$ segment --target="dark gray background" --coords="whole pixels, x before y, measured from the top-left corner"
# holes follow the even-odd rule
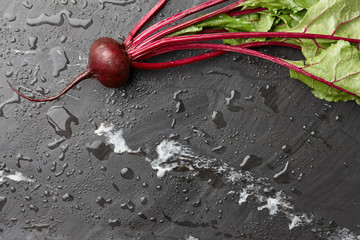
[[[360,232],[359,153],[359,107],[354,103],[329,103],[316,99],[302,83],[288,77],[288,70],[266,61],[237,54],[229,54],[210,60],[172,69],[147,71],[134,70],[128,84],[121,89],[107,89],[95,80],[84,81],[66,95],[55,101],[47,103],[33,103],[23,99],[2,106],[0,145],[1,163],[37,181],[30,183],[7,180],[0,185],[0,194],[8,200],[0,213],[0,239],[186,239],[192,236],[201,239],[325,239],[338,234],[340,229],[346,228],[355,233]],[[54,94],[86,67],[88,50],[95,39],[106,36],[121,40],[157,1],[153,0],[129,2],[120,0],[109,3],[99,0],[83,1],[77,0],[11,1],[1,0],[0,9],[0,67],[0,102],[4,103],[15,96],[6,81],[35,90],[40,86]],[[141,146],[149,158],[156,157],[155,145],[172,134],[179,134],[179,141],[200,155],[220,159],[237,170],[246,155],[255,155],[263,159],[263,163],[250,171],[259,177],[267,178],[276,191],[283,190],[289,197],[297,212],[315,216],[313,224],[288,230],[289,221],[283,214],[269,215],[267,210],[258,211],[259,204],[251,197],[241,207],[237,203],[239,196],[226,194],[231,190],[238,191],[240,186],[228,184],[209,170],[195,177],[189,172],[170,172],[160,180],[143,156],[109,153],[108,159],[100,160],[86,149],[87,145],[104,138],[95,136],[94,131],[99,124],[107,121],[115,124],[118,129],[122,128],[127,143],[133,150]],[[46,116],[52,106],[62,106],[73,116],[65,127],[66,140],[53,150],[47,145],[61,138],[50,124]],[[43,13],[49,15],[57,14],[65,9],[71,11],[74,18],[93,20],[86,28],[73,27],[65,16],[56,23],[30,26],[26,20],[37,18]],[[58,77],[52,77],[54,66],[49,54],[54,47],[60,47],[65,51],[67,64]],[[171,1],[153,22],[204,1]],[[299,53],[281,48],[262,49],[274,55],[291,59],[301,58]],[[290,183],[280,184],[274,181],[273,176],[284,168],[289,160]],[[181,90],[187,90],[180,95],[186,110],[177,114],[173,94]],[[211,118],[214,110],[222,113],[226,126],[219,130]],[[239,108],[229,109],[225,103],[233,89],[240,94],[234,105]],[[153,61],[162,61],[189,56],[189,52],[169,54]],[[134,177],[126,180],[119,172],[127,167],[133,171]],[[113,201],[101,207],[96,201],[99,196]],[[28,41],[37,37],[36,49],[32,49]],[[119,226],[110,227],[109,220],[122,222]],[[32,160],[18,162],[19,154]],[[57,177],[64,164],[68,164],[65,171]],[[64,159],[58,159],[66,145]],[[212,151],[219,146],[224,146],[223,151]],[[286,152],[281,149],[285,144],[291,150]],[[140,203],[142,197],[147,197],[147,204]],[[65,124],[60,115],[56,121]],[[126,204],[134,208],[123,209]],[[171,128],[173,118],[177,123]],[[68,192],[73,198],[65,198]]]

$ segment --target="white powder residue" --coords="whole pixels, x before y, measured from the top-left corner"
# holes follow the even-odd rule
[[[189,170],[193,170],[193,166],[183,160],[188,156],[188,152],[184,150],[180,144],[174,141],[168,141],[164,140],[164,141],[160,143],[157,147],[157,152],[158,156],[155,160],[151,161],[151,165],[153,169],[157,171],[157,177],[161,178],[162,177],[164,176],[166,172],[171,171],[181,166],[186,166]]]
[[[190,237],[186,237],[185,240],[198,240],[200,239],[192,236],[188,236]]]
[[[18,182],[25,181],[30,182],[34,182],[34,180],[29,178],[25,176],[20,172],[16,171],[12,174],[7,174],[7,175],[2,171],[0,171],[0,183],[4,181],[4,179],[7,179]]]
[[[112,144],[114,147],[114,153],[116,153],[121,154],[125,152],[132,153],[133,151],[126,145],[126,141],[123,137],[123,132],[120,128],[120,130],[115,132],[113,124],[102,123],[98,129],[94,132],[99,136],[105,136],[108,144]]]
[[[266,200],[266,204],[262,206],[258,207],[258,210],[268,209],[270,215],[274,215],[281,211],[285,211],[289,209],[293,209],[294,208],[287,200],[286,202],[286,197],[284,193],[282,191],[278,191],[280,192],[277,192],[275,198],[269,197]]]
[[[238,203],[240,206],[241,204],[246,202],[248,197],[251,196],[254,192],[254,188],[256,187],[252,184],[251,184],[247,186],[240,191],[239,196],[240,194],[239,198]]]
[[[331,240],[360,240],[360,235],[358,235],[352,232],[348,229],[344,228],[341,229],[339,228],[336,233],[330,234],[332,235],[328,238]]]
[[[216,173],[222,174],[227,181],[233,184],[240,182],[244,182],[248,183],[239,191],[239,197],[238,204],[240,205],[246,202],[249,196],[253,196],[259,204],[258,211],[268,209],[270,215],[274,215],[282,213],[290,220],[289,229],[310,224],[312,219],[304,213],[298,214],[294,214],[295,208],[289,201],[285,193],[281,191],[276,192],[274,196],[267,196],[269,195],[264,193],[273,188],[267,178],[260,178],[247,171],[237,170],[227,164],[223,161],[198,155],[188,148],[175,141],[169,140],[164,140],[157,146],[156,151],[158,156],[155,160],[147,159],[153,169],[157,171],[157,177],[164,177],[165,173],[172,171],[180,167],[185,167],[189,170],[194,170],[209,169]]]
[[[157,146],[158,160],[162,162],[161,163],[165,162],[175,155],[179,155],[182,151],[182,147],[177,142],[173,141],[163,141],[162,143]]]
[[[293,229],[293,228],[310,224],[313,220],[314,219],[310,218],[305,214],[304,213],[300,215],[295,215],[290,213],[286,213],[287,217],[291,220],[291,223],[289,225],[289,230]]]
[[[212,171],[214,173],[222,175],[227,182],[236,186],[240,186],[242,187],[232,191],[231,194],[239,194],[238,204],[240,205],[246,202],[250,196],[257,202],[259,211],[266,209],[269,211],[269,215],[284,214],[289,220],[289,230],[297,227],[311,224],[313,219],[304,213],[296,213],[295,208],[290,202],[288,197],[285,193],[281,191],[271,194],[271,189],[274,189],[269,179],[262,177],[258,177],[250,172],[234,168],[230,166],[224,161],[199,155],[187,147],[173,140],[163,140],[156,148],[157,157],[153,159],[144,157],[146,161],[150,163],[151,167],[156,171],[158,179],[164,177],[167,172],[175,171],[180,168],[183,170],[195,170],[194,175],[199,171],[204,169]],[[103,123],[95,132],[97,135],[106,137],[108,143],[114,145],[114,153],[135,153],[127,145],[123,135],[123,130],[115,131],[112,124]]]

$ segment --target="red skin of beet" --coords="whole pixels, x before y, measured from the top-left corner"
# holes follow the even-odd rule
[[[106,38],[101,38],[95,41],[92,45],[89,52],[89,59],[88,68],[92,74],[93,77],[95,78],[103,85],[110,88],[117,88],[123,86],[127,82],[129,75],[130,70],[131,62],[129,58],[126,54],[121,44],[114,39],[105,37]]]

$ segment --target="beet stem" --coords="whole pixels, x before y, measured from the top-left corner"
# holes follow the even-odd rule
[[[177,25],[164,30],[159,32],[145,40],[140,44],[138,45],[138,49],[139,48],[164,37],[170,34],[187,27],[192,25],[210,18],[216,16],[220,14],[226,13],[239,7],[240,2],[244,2],[246,0],[240,0],[235,3],[229,5],[225,7],[215,11],[196,18]]]
[[[324,79],[308,72],[299,67],[296,66],[288,62],[283,59],[266,54],[250,49],[245,48],[236,46],[231,46],[222,44],[206,43],[202,43],[195,46],[198,49],[209,49],[225,51],[234,52],[245,54],[253,56],[262,58],[273,62],[295,71],[299,73],[309,77],[317,81],[325,84],[341,91],[357,97],[359,98],[360,96],[356,95],[356,93],[353,93],[347,90],[332,83],[327,81]]]
[[[183,11],[170,17],[159,22],[148,28],[143,32],[136,37],[133,41],[132,48],[136,47],[140,44],[147,38],[160,29],[172,23],[185,17],[205,9],[214,6],[223,2],[228,1],[226,0],[211,0],[204,3],[189,9]]]
[[[63,89],[62,91],[55,95],[50,97],[47,97],[40,99],[29,97],[25,95],[18,90],[14,87],[8,82],[10,88],[22,97],[28,100],[35,102],[43,102],[50,101],[54,100],[58,98],[64,94],[68,91],[74,86],[83,80],[88,78],[92,77],[92,74],[89,69],[86,69],[85,71],[80,74]]]
[[[224,33],[204,34],[200,34],[184,36],[179,36],[164,38],[151,43],[142,47],[128,52],[129,56],[132,58],[138,57],[165,46],[171,45],[188,43],[202,41],[217,40],[239,38],[277,38],[308,39],[317,39],[340,40],[344,40],[350,42],[356,43],[360,43],[360,39],[356,39],[340,37],[328,35],[318,34],[303,33],[289,32],[236,32],[232,33]]]
[[[176,67],[193,63],[219,56],[227,52],[225,51],[213,51],[206,53],[202,54],[192,57],[179,60],[166,62],[156,63],[132,62],[132,66],[133,68],[150,70],[159,69],[163,69],[167,68]]]
[[[131,43],[133,39],[149,20],[160,10],[164,7],[164,5],[170,0],[160,0],[142,19],[138,22],[129,34],[124,42],[125,48],[127,49]]]
[[[144,60],[155,56],[170,52],[182,50],[197,49],[197,45],[198,46],[203,43],[187,43],[189,44],[184,44],[178,45],[168,46],[152,52],[146,55],[139,58],[135,58],[132,60],[137,60],[136,64],[132,66],[134,67],[143,66],[147,69],[151,69],[150,64],[154,64],[154,69],[160,69],[157,64],[165,64],[163,68],[167,68],[166,64],[169,63],[169,65],[173,64],[169,62],[157,63],[141,63],[141,65],[138,61]],[[293,48],[298,50],[302,50],[300,46],[284,42],[272,41],[259,41],[255,42],[250,42],[237,45],[238,47],[249,48],[259,47],[270,46],[281,46]],[[198,56],[193,56],[195,57],[186,58],[189,59],[195,58]],[[224,54],[227,51],[223,51]],[[176,62],[177,60],[176,61],[172,61],[172,62]]]

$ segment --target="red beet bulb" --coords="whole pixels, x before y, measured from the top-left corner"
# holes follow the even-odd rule
[[[131,62],[124,50],[122,46],[115,40],[111,38],[100,38],[93,43],[90,49],[89,55],[89,59],[88,68],[92,74],[92,76],[98,80],[102,84],[107,87],[114,88],[120,87],[126,83],[128,79],[129,75]]]

